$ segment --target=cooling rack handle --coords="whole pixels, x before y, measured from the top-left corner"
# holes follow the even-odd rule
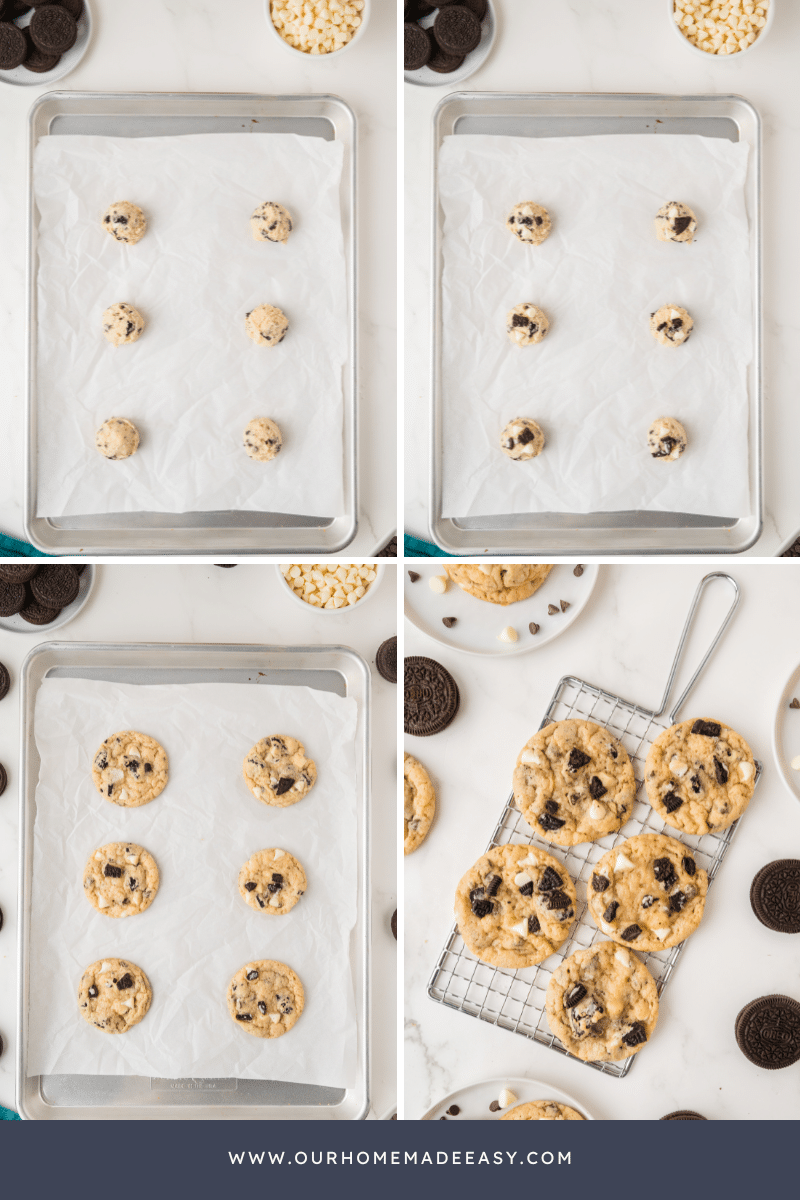
[[[732,603],[720,627],[686,687],[675,703],[669,716],[670,723],[674,723],[677,714],[707,663],[734,614],[739,602],[740,594],[739,586],[730,575],[720,572],[712,572],[703,577],[697,587],[680,639],[660,707],[654,715],[661,716],[666,709],[691,626],[703,592],[712,581],[719,579],[730,585],[733,593]]]

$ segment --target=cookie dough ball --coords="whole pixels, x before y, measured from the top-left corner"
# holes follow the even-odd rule
[[[139,445],[139,434],[135,425],[127,419],[112,417],[103,423],[96,433],[95,438],[96,447],[103,456],[111,460],[119,460],[128,458],[135,453]]]
[[[111,204],[105,212],[102,219],[105,228],[115,240],[131,245],[138,243],[144,235],[147,227],[145,215],[139,207],[127,201],[119,201]]]
[[[255,209],[250,220],[252,235],[256,241],[269,241],[279,243],[286,243],[293,229],[293,225],[289,212],[281,205],[275,202],[264,202]]]
[[[249,457],[260,462],[266,462],[275,458],[282,448],[282,435],[277,425],[269,418],[257,417],[250,421],[244,432],[244,448]]]
[[[654,421],[648,432],[648,450],[653,458],[665,460],[677,460],[685,450],[687,445],[687,437],[685,429],[679,421],[672,417],[662,417]]]
[[[506,220],[506,228],[522,242],[534,245],[539,245],[550,235],[552,224],[548,213],[545,208],[533,202],[529,201],[516,204]]]
[[[539,455],[544,447],[545,441],[543,431],[535,421],[527,418],[516,418],[507,424],[500,436],[500,447],[508,457],[518,461],[531,459]]]
[[[542,341],[549,329],[549,321],[543,311],[535,305],[528,303],[516,305],[507,315],[507,332],[510,339],[517,346],[525,346]]]
[[[650,320],[650,331],[660,344],[670,346],[678,346],[688,341],[693,328],[693,319],[685,309],[676,305],[665,305],[652,314]]]
[[[260,345],[274,346],[280,343],[288,330],[289,324],[285,314],[278,308],[267,304],[258,306],[246,315],[246,331],[249,337]]]
[[[140,313],[132,306],[123,302],[111,306],[103,314],[103,330],[105,338],[115,346],[135,342],[140,336],[144,328],[145,322]]]
[[[697,228],[697,219],[691,208],[681,202],[671,201],[662,206],[655,219],[655,228],[658,239],[664,242],[674,242],[691,243]]]

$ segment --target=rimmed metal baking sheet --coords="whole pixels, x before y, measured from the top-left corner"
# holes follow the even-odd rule
[[[432,539],[444,550],[455,555],[543,553],[549,556],[594,553],[623,554],[729,554],[747,551],[759,538],[763,523],[762,424],[763,393],[761,275],[762,259],[760,201],[761,183],[761,120],[752,103],[739,96],[676,96],[649,94],[542,93],[460,93],[449,94],[435,110],[433,121],[432,346],[431,379],[431,454],[429,507]],[[557,137],[632,134],[692,134],[746,142],[751,150],[746,187],[746,202],[751,227],[750,250],[753,283],[754,353],[748,376],[750,403],[749,438],[750,513],[726,519],[691,514],[636,511],[586,514],[540,513],[448,518],[442,517],[443,429],[441,365],[442,349],[442,217],[438,185],[438,154],[445,136],[486,133],[501,136]]]
[[[25,525],[27,536],[39,549],[55,555],[178,554],[218,553],[259,554],[296,552],[333,554],[345,548],[356,535],[358,506],[357,429],[358,366],[357,361],[356,176],[356,118],[349,105],[334,95],[269,96],[240,94],[50,92],[39,98],[29,113],[28,186],[28,250]],[[253,133],[291,133],[340,141],[344,149],[341,202],[348,294],[348,358],[343,373],[343,443],[344,515],[318,517],[236,510],[192,513],[118,513],[46,518],[36,516],[37,478],[37,220],[33,186],[33,153],[41,138],[73,134],[142,137],[243,132]]]
[[[20,1114],[27,1119],[52,1120],[79,1119],[362,1120],[369,1110],[370,952],[369,860],[370,740],[370,675],[366,662],[352,650],[339,646],[308,646],[66,643],[46,642],[36,647],[26,658],[22,672],[21,734],[19,959],[17,1097]],[[39,761],[34,734],[35,703],[39,687],[45,678],[91,679],[129,684],[234,683],[249,685],[305,686],[356,699],[358,712],[355,740],[358,838],[357,843],[357,918],[350,943],[357,1022],[358,1078],[354,1088],[341,1089],[276,1081],[229,1078],[171,1079],[99,1074],[27,1076],[30,931],[33,843]]]

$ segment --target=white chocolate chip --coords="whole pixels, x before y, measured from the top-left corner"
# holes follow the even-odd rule
[[[504,1088],[500,1093],[498,1100],[501,1108],[506,1108],[516,1103],[518,1098],[510,1089]]]
[[[285,852],[281,849],[274,849],[274,859],[278,859],[284,856]]]
[[[139,751],[135,748],[134,748],[126,752],[126,758],[137,759],[135,760],[141,759],[141,755]]]
[[[620,964],[626,968],[630,967],[630,957],[626,950],[618,949],[615,953],[614,957]]]
[[[276,1013],[270,1013],[269,1016],[271,1022],[276,1023],[280,1021],[280,1014]]]
[[[129,794],[127,789],[123,788],[117,794],[118,800],[123,802],[127,799]]]
[[[511,931],[521,938],[527,936],[528,930],[528,926],[527,919],[524,919],[516,925],[511,927]]]
[[[133,865],[137,865],[139,860],[137,856],[126,856],[125,860],[128,864]]]
[[[744,761],[739,764],[739,769],[742,780],[746,782],[750,779],[754,772],[753,765],[748,761]]]
[[[688,763],[677,755],[673,755],[669,764],[669,769],[672,774],[680,778],[688,772]]]
[[[109,907],[110,902],[102,895],[98,895],[97,899],[98,907],[102,909],[103,908]]]
[[[102,861],[104,858],[103,852],[99,850],[95,853],[94,857],[97,861],[98,860]]]
[[[514,643],[518,641],[518,635],[515,629],[510,626],[506,626],[498,636],[497,640],[498,640],[508,643]]]
[[[514,882],[517,887],[521,887],[532,882],[531,877],[525,872],[520,872],[514,876]]]
[[[276,908],[281,905],[280,893],[275,893],[271,898],[269,902],[269,906]]]
[[[593,801],[590,807],[589,815],[592,820],[598,820],[606,815],[606,807],[597,801]]]
[[[111,971],[114,969],[111,963],[104,961],[100,964],[99,972],[100,974]]]
[[[443,576],[433,576],[429,581],[429,586],[432,591],[437,594],[442,594],[446,592],[448,585],[447,577]]]
[[[658,929],[653,931],[654,935],[662,942],[667,936],[669,932],[669,929]]]
[[[537,861],[535,857],[531,854],[525,858],[518,861],[518,866],[526,866],[530,865],[535,866]]]
[[[108,771],[108,780],[113,783],[122,780],[124,777],[124,773],[121,769],[113,768]]]
[[[795,770],[800,771],[800,755],[794,757],[791,761],[791,767]]]
[[[539,765],[541,761],[540,757],[536,751],[524,750],[520,755],[520,762],[530,764]]]
[[[615,863],[615,871],[624,871],[634,869],[635,864],[627,857],[622,853],[618,853]]]

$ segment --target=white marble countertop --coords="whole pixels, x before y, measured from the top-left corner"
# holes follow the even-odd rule
[[[22,538],[22,518],[25,371],[26,171],[27,114],[34,101],[47,90],[231,92],[269,94],[333,93],[351,105],[358,119],[360,408],[359,451],[360,505],[359,530],[347,553],[373,554],[384,545],[396,527],[394,426],[396,335],[395,331],[396,257],[394,238],[386,236],[386,213],[393,230],[396,205],[396,107],[394,6],[386,0],[373,2],[369,25],[358,45],[338,56],[306,62],[274,42],[266,26],[264,0],[138,0],[134,13],[116,0],[90,0],[94,23],[94,40],[75,72],[53,85],[18,87],[0,85],[0,260],[3,264],[0,334],[0,444],[5,452],[0,477],[0,531]]]
[[[25,635],[0,631],[0,658],[11,674],[12,688],[0,705],[0,759],[8,771],[9,785],[0,800],[0,903],[5,919],[0,936],[0,1031],[6,1046],[0,1061],[0,1103],[14,1108],[16,1039],[16,958],[20,669],[27,654],[38,643],[53,639],[68,641],[126,641],[309,644],[338,644],[350,646],[370,664],[372,680],[372,808],[371,812],[372,964],[371,1116],[383,1117],[396,1104],[396,946],[389,923],[396,904],[396,825],[392,816],[396,791],[396,686],[386,682],[373,666],[376,648],[396,630],[396,566],[388,564],[378,591],[363,608],[333,620],[297,604],[286,594],[273,566],[244,564],[229,570],[208,566],[101,566],[90,601],[74,620],[48,637],[46,629]]]
[[[516,0],[494,0],[498,30],[494,47],[485,64],[462,85],[426,88],[405,84],[405,434],[407,443],[427,442],[429,399],[431,146],[433,110],[449,91],[660,92],[671,94],[741,94],[756,105],[763,119],[764,344],[765,369],[764,532],[749,555],[775,555],[800,527],[800,497],[792,448],[800,436],[800,410],[795,402],[795,380],[800,369],[800,318],[795,283],[800,265],[800,245],[794,235],[794,212],[800,173],[800,127],[795,99],[797,53],[800,46],[800,4],[776,0],[774,25],[765,43],[740,59],[705,60],[681,44],[669,27],[666,0],[560,0],[556,3],[520,3]],[[421,451],[405,458],[405,528],[418,536],[430,538],[427,505],[429,455]]]
[[[450,669],[462,692],[460,711],[446,732],[427,738],[406,737],[406,750],[426,765],[438,789],[438,816],[424,844],[404,861],[406,1003],[405,1116],[414,1120],[455,1088],[483,1079],[524,1076],[570,1093],[598,1119],[656,1119],[676,1109],[694,1109],[710,1119],[800,1119],[800,1066],[771,1072],[754,1067],[738,1050],[733,1031],[735,1016],[749,999],[780,992],[800,998],[800,936],[774,933],[757,922],[749,903],[749,886],[758,868],[777,858],[800,857],[800,807],[782,783],[772,758],[772,726],[781,689],[800,660],[800,578],[792,563],[738,564],[728,569],[741,587],[740,607],[678,718],[701,715],[723,720],[743,734],[764,766],[763,776],[711,888],[702,925],[686,943],[662,998],[658,1028],[623,1080],[610,1077],[515,1034],[432,1002],[426,985],[453,923],[453,894],[459,878],[483,852],[508,795],[519,747],[535,732],[560,678],[569,673],[650,709],[658,708],[692,595],[705,570],[700,566],[605,566],[586,610],[563,635],[535,652],[517,657],[483,659],[446,649],[405,623],[405,654],[429,654]],[[708,645],[731,596],[727,586],[715,580],[705,595],[673,696],[678,696]],[[796,744],[800,753],[800,713]]]

